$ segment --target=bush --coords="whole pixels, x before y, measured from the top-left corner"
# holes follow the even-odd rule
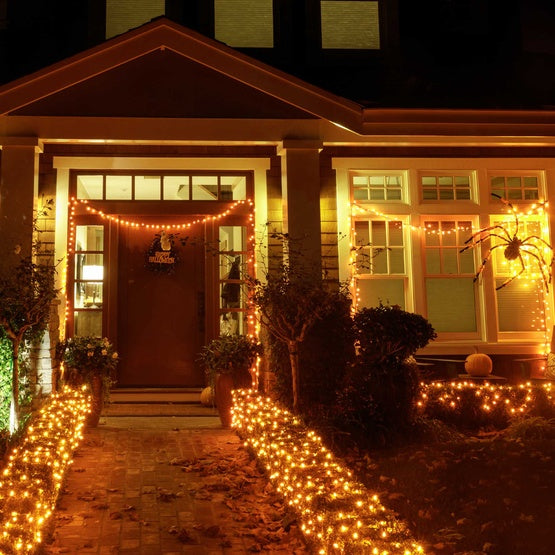
[[[555,419],[548,419],[541,417],[531,417],[520,419],[512,423],[504,432],[506,438],[516,440],[536,440],[555,439]]]
[[[366,308],[358,312],[354,318],[355,336],[359,350],[358,355],[347,376],[343,388],[338,397],[337,408],[337,425],[354,436],[358,442],[366,440],[371,443],[389,443],[396,435],[409,433],[416,415],[416,403],[419,390],[419,371],[412,355],[437,335],[426,319],[419,315],[404,311],[398,306],[381,306],[373,308]]]

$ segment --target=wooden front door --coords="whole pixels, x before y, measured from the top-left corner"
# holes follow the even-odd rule
[[[146,256],[156,231],[122,227],[119,234],[118,257],[117,315],[118,327],[118,350],[121,358],[118,368],[117,387],[195,387],[204,385],[203,371],[196,359],[204,341],[204,261],[203,242],[199,241],[182,246],[176,242],[178,261],[172,273],[156,272],[146,268]]]

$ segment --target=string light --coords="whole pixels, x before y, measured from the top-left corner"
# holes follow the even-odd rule
[[[233,418],[232,424],[265,467],[270,481],[292,509],[299,515],[300,527],[307,541],[314,546],[317,553],[359,553],[412,555],[423,553],[423,548],[415,542],[404,524],[400,521],[381,504],[377,496],[368,491],[363,485],[353,480],[351,472],[328,451],[314,431],[307,429],[298,418],[251,390],[234,390]]]
[[[47,404],[40,411],[35,421],[29,426],[21,444],[13,450],[9,456],[7,465],[0,475],[0,553],[32,553],[43,540],[42,533],[53,512],[66,470],[73,461],[72,455],[83,437],[82,433],[86,416],[90,412],[91,398],[84,390],[74,390],[66,386],[61,393],[51,395]]]

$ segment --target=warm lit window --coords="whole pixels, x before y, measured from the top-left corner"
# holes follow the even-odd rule
[[[76,176],[76,194],[78,199],[88,200],[149,201],[160,200],[171,201],[206,200],[234,201],[246,199],[246,175],[189,175],[185,174],[175,175],[125,175],[117,174],[95,175],[81,174]]]
[[[540,268],[541,257],[547,262],[551,260],[551,253],[548,247],[534,237],[542,237],[542,225],[539,218],[530,217],[528,218],[519,218],[519,229],[517,235],[521,239],[533,237],[527,241],[528,246],[521,247],[522,265],[518,258],[514,260],[507,260],[504,253],[506,242],[497,237],[492,236],[492,246],[502,244],[499,248],[494,249],[492,253],[492,260],[495,273],[495,286],[501,288],[496,291],[499,332],[528,332],[541,330],[545,322],[544,307],[544,286]],[[502,219],[498,217],[492,218],[492,225],[501,225],[505,232],[501,229],[492,230],[495,234],[501,237],[507,236],[512,237],[516,231],[515,223],[512,217]],[[513,276],[519,276],[508,283]]]
[[[374,174],[358,173],[351,174],[351,179],[353,195],[353,200],[358,201],[389,201],[396,202],[403,201],[403,177],[401,173],[393,174],[388,174],[378,173]]]
[[[220,334],[238,334],[243,335],[247,333],[247,315],[245,278],[247,263],[247,251],[246,226],[219,226],[219,272],[220,294],[219,314]]]
[[[376,50],[380,48],[378,1],[336,0],[321,0],[321,23],[322,49],[347,49]]]
[[[497,175],[491,176],[491,193],[510,201],[523,200],[539,200],[539,180],[538,175]]]
[[[420,174],[420,184],[422,199],[424,201],[447,200],[470,200],[472,197],[472,183],[470,175],[438,174]]]
[[[104,288],[104,227],[100,225],[77,225],[75,231],[75,253],[73,258],[74,266],[74,286],[73,317],[74,331],[73,336],[84,336],[91,335],[101,337],[103,332],[102,323]]]
[[[215,38],[233,47],[256,48],[273,48],[273,0],[215,0],[214,4],[215,20]]]
[[[131,29],[138,27],[148,22],[152,19],[161,16],[165,14],[165,0],[106,0],[106,37],[107,39],[126,32]]]
[[[468,333],[477,331],[476,300],[474,282],[475,269],[473,249],[469,249],[461,253],[466,241],[472,234],[471,220],[428,220],[424,222],[425,285],[427,304],[427,318],[438,332],[447,332]]]
[[[359,307],[377,306],[381,304],[396,304],[405,309],[406,266],[405,259],[405,250],[404,227],[402,221],[382,220],[359,220],[354,222],[354,240],[356,260],[356,273],[357,303]]]

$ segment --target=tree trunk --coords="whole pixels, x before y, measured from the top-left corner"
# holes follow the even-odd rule
[[[299,363],[298,342],[291,339],[288,343],[288,348],[291,368],[292,380],[293,404],[293,410],[296,412],[298,408],[299,386],[300,381],[299,378]]]
[[[11,435],[16,432],[19,426],[19,350],[20,342],[18,337],[11,339],[12,343],[12,380],[11,397],[10,416],[9,429]]]

